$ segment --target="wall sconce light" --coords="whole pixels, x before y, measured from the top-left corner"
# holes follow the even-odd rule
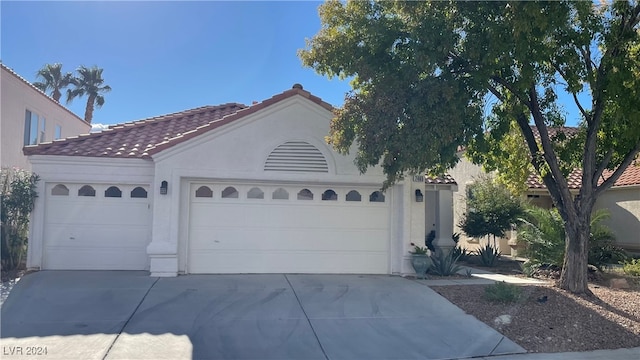
[[[415,192],[415,196],[416,202],[423,202],[424,200],[424,196],[420,189],[416,189]]]
[[[163,181],[161,182],[160,193],[162,195],[166,195],[168,191],[168,183],[167,181]]]

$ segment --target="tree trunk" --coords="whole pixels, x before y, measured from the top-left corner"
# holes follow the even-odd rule
[[[53,99],[57,102],[59,102],[61,96],[61,92],[56,88],[54,88],[54,90],[52,94]]]
[[[96,96],[94,95],[89,95],[87,102],[84,119],[87,123],[91,124]]]
[[[565,254],[563,266],[559,284],[560,288],[578,294],[592,294],[588,288],[588,246],[590,231],[590,213],[587,213],[582,216],[579,215],[572,219],[568,219],[565,225],[566,242],[565,247]]]

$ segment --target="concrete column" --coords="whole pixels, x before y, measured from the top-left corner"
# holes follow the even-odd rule
[[[436,239],[434,240],[434,244],[437,249],[447,253],[456,246],[452,238],[453,232],[453,192],[449,189],[441,189],[437,191],[436,232]]]
[[[147,251],[150,261],[150,275],[156,277],[173,277],[177,276],[178,270],[177,245],[171,238],[172,210],[173,204],[179,200],[180,190],[180,186],[179,182],[175,182],[171,177],[158,171],[155,178],[152,191],[154,192],[153,213],[153,223],[151,243],[147,246]],[[160,194],[160,189],[162,181],[168,181],[168,189],[167,194]]]

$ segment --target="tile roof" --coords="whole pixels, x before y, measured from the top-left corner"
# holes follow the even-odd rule
[[[0,62],[0,68],[5,70],[6,72],[25,84],[32,89],[37,92],[42,96],[48,99],[53,103],[59,107],[64,110],[75,118],[84,123],[86,123],[84,120],[67,108],[57,101],[56,101],[50,96],[36,87],[30,82],[17,73],[12,69],[4,64],[5,63]]]
[[[147,158],[159,152],[187,140],[239,119],[292,96],[300,95],[331,111],[333,107],[319,98],[304,90],[301,85],[295,84],[293,88],[264,101],[248,107],[237,103],[231,103],[215,106],[206,106],[132,122],[114,125],[103,131],[40,144],[23,148],[25,155],[56,155],[119,158]]]
[[[613,186],[625,186],[640,185],[640,162],[635,162],[630,165],[622,174],[619,179],[615,182]],[[580,189],[581,185],[582,177],[581,169],[575,169],[567,178],[569,188],[575,190]],[[536,174],[530,174],[527,180],[528,189],[546,189],[546,187],[539,176]],[[605,170],[602,177],[599,182],[600,184],[614,172],[610,170]]]
[[[457,185],[456,181],[455,180],[452,176],[448,174],[443,174],[445,175],[434,177],[433,177],[426,175],[425,178],[425,182],[426,184],[437,185]]]

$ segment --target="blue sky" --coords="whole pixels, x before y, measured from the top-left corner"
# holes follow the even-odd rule
[[[141,119],[201,106],[235,102],[250,104],[254,101],[261,101],[286,90],[296,83],[335,106],[343,105],[344,95],[350,88],[347,80],[328,79],[303,66],[296,53],[305,46],[305,38],[311,38],[321,28],[317,10],[321,2],[309,1],[270,2],[231,2],[209,1],[185,2],[112,2],[61,2],[1,1],[0,57],[5,64],[30,81],[35,81],[35,72],[47,63],[61,62],[64,70],[70,72],[80,65],[91,66],[96,65],[104,69],[103,77],[113,90],[105,96],[105,105],[94,112],[93,123],[112,124]],[[67,106],[82,118],[84,112],[86,98],[79,98]],[[564,106],[571,115],[577,112],[568,97]],[[577,121],[569,119],[568,123],[574,125]]]
[[[305,88],[333,105],[340,106],[349,87],[348,81],[330,80],[302,66],[296,52],[305,46],[305,38],[310,38],[321,28],[317,10],[321,2],[13,2],[1,1],[1,38],[0,57],[5,64],[30,81],[35,81],[35,72],[47,63],[61,62],[65,71],[72,71],[80,65],[96,65],[104,69],[103,77],[113,90],[105,96],[105,105],[94,113],[94,123],[112,124],[144,118],[206,105],[215,105],[230,102],[249,104],[253,101],[261,101],[291,88],[294,83],[301,83]],[[83,117],[86,98],[77,98],[68,107],[77,114]]]

